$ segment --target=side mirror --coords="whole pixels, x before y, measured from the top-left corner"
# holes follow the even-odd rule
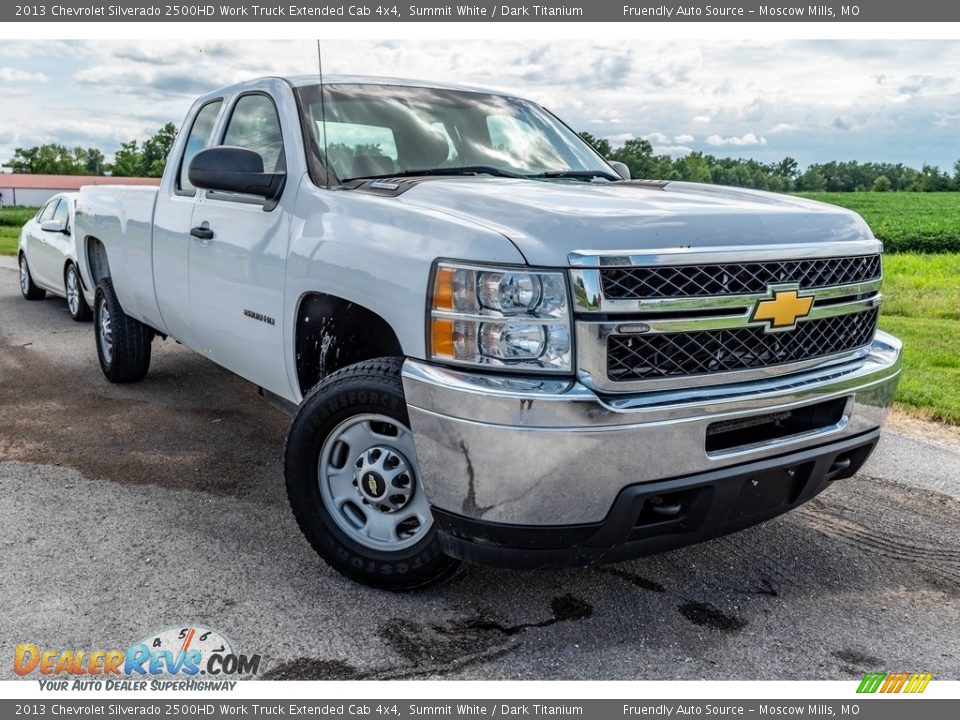
[[[618,173],[623,180],[631,180],[631,175],[629,167],[623,162],[612,160],[607,160],[608,164]]]
[[[229,146],[218,146],[206,149],[196,154],[190,163],[188,170],[188,177],[191,184],[199,188],[211,190],[246,194],[271,199],[277,199],[282,191],[286,177],[285,173],[264,173],[263,160],[258,153],[244,148]]]
[[[60,220],[52,219],[44,221],[41,225],[41,230],[47,232],[65,233],[65,229]]]

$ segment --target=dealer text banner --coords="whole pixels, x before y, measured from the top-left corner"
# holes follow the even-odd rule
[[[214,700],[206,698],[194,700],[57,700],[30,702],[0,701],[0,717],[28,716],[41,720],[66,716],[97,717],[151,716],[158,717],[198,717],[207,720],[241,717],[283,717],[360,718],[402,720],[425,718],[506,718],[573,717],[595,720],[618,720],[624,718],[679,718],[708,716],[719,718],[798,717],[820,719],[849,717],[858,720],[901,720],[909,714],[910,720],[936,720],[956,716],[957,704],[954,700],[899,701],[883,699],[861,701],[771,700],[662,701],[646,700],[522,700],[363,700]],[[908,711],[904,706],[904,701],[912,704]]]
[[[670,2],[651,0],[592,0],[588,2],[489,2],[485,1],[396,3],[391,1],[342,3],[305,0],[219,0],[214,3],[196,2],[160,3],[141,0],[122,2],[115,0],[36,0],[28,4],[6,3],[0,4],[0,22],[102,22],[106,21],[257,22],[338,21],[361,22],[423,22],[427,21],[496,22],[694,22],[715,21],[738,22],[950,22],[960,20],[960,3],[937,0],[861,0],[860,4],[835,2],[821,4],[740,2],[720,3],[689,0]]]

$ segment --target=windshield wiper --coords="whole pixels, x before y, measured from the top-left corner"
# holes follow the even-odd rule
[[[557,170],[559,171],[548,171],[524,176],[528,178],[545,178],[576,179],[582,179],[603,178],[612,181],[621,179],[605,172],[599,171]]]
[[[522,178],[527,177],[491,166],[478,166],[463,166],[444,168],[435,168],[399,171],[387,174],[364,176],[349,178],[343,182],[354,180],[372,180],[402,177],[431,176],[458,175],[475,175],[486,174],[499,177]]]

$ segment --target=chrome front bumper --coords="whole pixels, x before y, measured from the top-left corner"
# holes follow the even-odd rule
[[[600,396],[576,381],[503,377],[464,372],[408,360],[403,367],[403,381],[422,481],[432,507],[483,522],[554,526],[602,521],[623,487],[721,469],[849,438],[880,427],[892,403],[901,368],[899,340],[879,331],[866,357],[855,362],[749,383],[634,395]],[[848,399],[840,422],[809,432],[713,453],[706,451],[707,426],[713,423],[798,408],[842,396]]]

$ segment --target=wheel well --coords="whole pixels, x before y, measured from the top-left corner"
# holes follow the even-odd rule
[[[86,251],[92,282],[95,288],[101,279],[110,277],[110,270],[106,250],[102,243],[95,237],[86,237]]]
[[[403,356],[402,347],[393,329],[380,315],[362,306],[332,295],[316,293],[303,297],[299,306],[296,323],[295,354],[299,386],[304,395],[327,375],[351,364],[379,357]]]

